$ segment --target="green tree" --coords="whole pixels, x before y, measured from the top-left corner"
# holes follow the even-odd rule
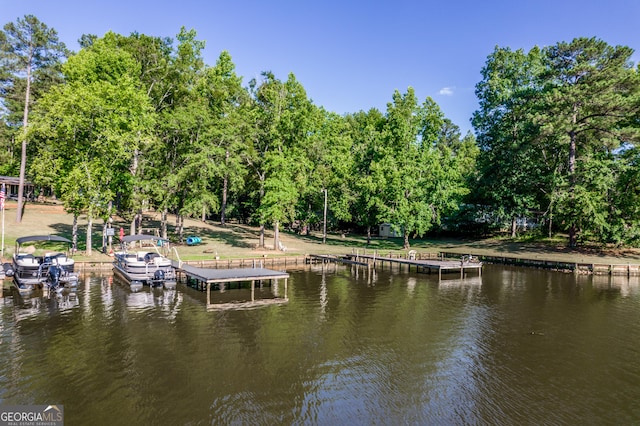
[[[116,196],[116,204],[122,216],[130,221],[130,233],[141,232],[141,221],[142,207],[147,204],[158,208],[161,213],[161,236],[167,239],[167,207],[163,202],[168,192],[163,184],[167,166],[172,163],[161,158],[165,150],[161,149],[157,152],[160,157],[152,155],[155,151],[150,148],[160,145],[159,140],[163,126],[158,126],[155,136],[150,142],[139,147],[134,155],[129,174],[124,182],[123,188],[133,188],[134,190],[119,191]],[[176,103],[176,94],[178,85],[182,81],[179,74],[178,67],[174,66],[176,56],[172,38],[153,37],[135,32],[127,36],[117,35],[117,45],[128,52],[140,65],[140,73],[138,77],[157,114],[163,114],[166,109],[170,110]],[[88,44],[92,44],[95,36],[85,35],[82,40]]]
[[[147,205],[155,208],[161,212],[161,235],[167,238],[167,215],[169,211],[175,212],[177,217],[176,228],[179,240],[183,237],[183,216],[192,214],[193,205],[188,198],[189,183],[182,171],[193,141],[201,127],[196,126],[196,116],[204,119],[202,101],[198,97],[196,87],[204,66],[201,52],[204,47],[204,42],[197,39],[195,30],[187,30],[183,27],[176,37],[177,45],[173,40],[166,38],[154,38],[135,33],[128,37],[119,39],[119,45],[135,57],[140,66],[139,78],[156,113],[156,126],[152,138],[137,151],[131,166],[135,196],[127,202],[126,209],[133,213],[131,217],[131,233],[141,232],[141,224],[142,206]],[[189,111],[191,107],[197,108],[192,116]]]
[[[528,53],[497,47],[488,58],[482,70],[483,80],[476,85],[476,93],[481,107],[473,115],[472,122],[477,133],[481,153],[478,160],[479,178],[475,193],[474,203],[488,205],[498,218],[510,219],[512,236],[516,236],[516,218],[540,207],[541,194],[551,192],[548,178],[557,166],[557,157],[540,143],[535,143],[539,132],[537,124],[529,118],[533,111],[530,100],[539,93],[539,77],[542,70],[542,59],[540,50],[535,47]]]
[[[76,216],[81,212],[86,213],[88,221],[86,247],[87,254],[92,254],[92,222],[98,218],[107,219],[111,213],[110,206],[117,190],[116,185],[123,183],[120,177],[129,173],[134,154],[148,136],[153,123],[152,110],[145,92],[140,87],[138,63],[125,51],[117,47],[114,33],[107,33],[103,38],[95,41],[90,48],[84,49],[69,59],[63,67],[66,83],[52,88],[38,104],[29,135],[37,142],[38,154],[34,159],[33,170],[36,182],[42,179],[52,179],[52,172],[42,172],[52,165],[55,171],[55,185],[67,209]]]
[[[57,32],[53,29],[49,28],[32,15],[25,15],[25,18],[18,18],[15,23],[11,22],[6,24],[0,34],[0,74],[7,78],[3,83],[3,94],[11,93],[15,96],[21,93],[23,101],[22,120],[21,156],[20,165],[18,195],[18,202],[16,222],[21,223],[27,156],[27,132],[29,112],[33,102],[32,95],[34,79],[41,82],[43,86],[49,86],[56,78],[56,69],[66,55],[66,46],[58,40]]]
[[[295,206],[299,199],[305,179],[304,175],[306,158],[304,148],[311,128],[313,105],[306,95],[304,88],[291,73],[285,82],[280,81],[271,72],[265,72],[260,86],[252,80],[253,107],[249,118],[255,123],[248,141],[245,157],[248,166],[257,179],[256,190],[256,218],[260,226],[260,246],[264,248],[264,233],[266,223],[274,223],[274,249],[279,250],[279,225],[283,222],[291,222],[294,218]]]
[[[636,246],[640,243],[640,148],[626,146],[616,160],[616,171],[618,176],[615,183],[615,188],[605,188],[609,192],[614,191],[611,197],[611,203],[609,208],[612,212],[609,226],[608,241],[615,243],[616,245],[629,244]]]
[[[228,52],[223,51],[219,56],[215,66],[205,70],[203,81],[202,93],[206,101],[210,120],[210,127],[207,133],[208,145],[202,148],[203,152],[210,152],[209,159],[217,164],[217,169],[212,177],[222,184],[216,187],[215,182],[209,182],[220,194],[220,199],[215,199],[215,204],[219,206],[221,225],[225,225],[230,194],[235,194],[243,187],[246,170],[243,163],[243,156],[245,145],[245,136],[248,131],[248,124],[246,120],[248,105],[248,92],[242,88],[242,79],[235,74],[235,66]]]
[[[352,177],[351,184],[356,196],[352,209],[352,217],[356,224],[365,228],[367,236],[367,245],[371,240],[371,229],[383,221],[382,213],[385,209],[385,200],[384,196],[386,183],[383,173],[376,173],[381,170],[378,166],[384,154],[383,130],[385,123],[385,116],[375,108],[366,112],[361,111],[348,117],[351,137],[353,141],[353,150]]]
[[[403,231],[405,249],[410,248],[409,235],[422,236],[435,224],[440,222],[441,209],[450,202],[448,191],[441,186],[448,170],[440,167],[435,146],[443,121],[443,114],[433,100],[428,98],[422,105],[418,105],[414,90],[410,87],[404,96],[397,91],[393,94],[393,101],[387,105],[386,124],[384,131],[385,154],[377,164],[387,183],[385,201],[387,220]]]
[[[612,151],[623,142],[638,140],[638,126],[634,120],[639,110],[640,79],[630,60],[633,50],[625,46],[612,46],[595,38],[578,38],[569,43],[562,42],[544,49],[545,69],[542,75],[542,89],[537,110],[531,119],[540,125],[542,136],[553,141],[565,153],[566,171],[562,177],[562,184],[555,193],[554,200],[559,217],[567,224],[569,235],[569,246],[576,246],[579,230],[601,232],[606,226],[608,211],[607,191],[602,191],[599,180],[592,175],[594,170],[605,171],[609,165]]]
[[[351,219],[351,205],[355,197],[352,185],[353,181],[351,174],[353,169],[352,142],[347,121],[344,117],[328,112],[322,108],[315,108],[311,115],[310,125],[311,131],[305,149],[304,156],[308,158],[306,175],[307,177],[300,200],[298,215],[307,225],[311,219],[315,218],[313,211],[322,211],[323,229],[323,242],[326,242],[327,220],[324,210],[325,194],[327,205],[327,210],[336,221],[347,221]]]

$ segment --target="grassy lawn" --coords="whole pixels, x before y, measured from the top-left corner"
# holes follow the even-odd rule
[[[357,235],[328,235],[327,244],[322,244],[322,236],[318,234],[304,236],[281,231],[280,238],[286,249],[285,254],[271,249],[258,249],[259,233],[257,228],[236,224],[229,224],[223,227],[211,222],[204,223],[196,220],[185,220],[185,236],[196,235],[202,239],[202,244],[196,246],[176,245],[182,260],[195,260],[212,259],[217,256],[221,259],[304,255],[309,254],[346,254],[357,250],[372,253],[375,249],[381,255],[404,252],[401,239],[375,239],[367,246],[365,237]],[[463,254],[507,256],[535,259],[543,259],[573,262],[622,264],[629,263],[640,264],[640,249],[602,250],[595,248],[568,249],[562,241],[538,242],[521,242],[503,238],[491,238],[481,240],[459,239],[437,239],[411,240],[412,248],[420,252],[433,252],[447,251]],[[71,238],[73,216],[66,213],[60,205],[32,203],[26,205],[22,223],[16,224],[16,202],[7,201],[5,213],[5,241],[4,260],[8,260],[13,252],[16,238],[31,235],[43,235],[54,234]],[[102,222],[94,222],[93,254],[89,257],[82,251],[76,256],[76,260],[109,262],[111,258],[99,252],[102,239]],[[145,233],[152,233],[152,229],[159,229],[159,215],[152,212],[145,215],[144,223]],[[82,216],[79,221],[79,249],[84,250],[87,219]],[[118,230],[122,225],[127,233],[129,225],[117,217],[113,225],[116,229],[115,243],[118,239]],[[273,247],[273,231],[267,231],[265,244],[268,248]],[[175,218],[170,216],[169,233],[174,231]]]

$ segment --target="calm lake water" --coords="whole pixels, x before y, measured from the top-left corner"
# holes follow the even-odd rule
[[[384,270],[369,275],[364,267],[328,265],[293,271],[288,282],[289,303],[248,310],[207,311],[204,294],[181,285],[176,291],[148,290],[134,294],[110,276],[88,276],[81,280],[75,298],[9,297],[0,300],[0,405],[64,404],[66,425],[333,424],[636,424],[640,422],[640,285],[637,277],[580,276],[528,269],[485,266],[482,277],[445,276],[441,282],[433,275]],[[250,291],[244,287],[213,296],[228,299],[247,298]],[[282,284],[255,291],[258,297],[284,293]]]

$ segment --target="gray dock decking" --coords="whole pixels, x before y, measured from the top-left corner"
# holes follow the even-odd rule
[[[223,269],[203,268],[189,265],[182,262],[173,261],[174,265],[178,274],[183,274],[189,279],[193,279],[202,284],[206,284],[207,304],[207,309],[229,309],[248,308],[262,306],[270,304],[278,304],[288,302],[287,289],[288,273],[264,268],[243,268]],[[237,282],[242,282],[251,281],[251,300],[220,304],[211,304],[211,284]],[[284,297],[280,297],[272,299],[255,300],[255,281],[264,280],[277,280],[284,279]]]
[[[234,282],[243,281],[252,281],[264,279],[284,279],[289,278],[289,274],[285,272],[277,271],[264,268],[244,268],[222,269],[204,268],[183,264],[176,269],[183,272],[188,276],[195,278],[203,282],[208,283]]]

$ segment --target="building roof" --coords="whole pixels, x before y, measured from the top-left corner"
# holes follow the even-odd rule
[[[0,176],[0,184],[3,183],[10,185],[19,185],[19,179],[18,177],[4,176]],[[34,185],[30,182],[25,180],[25,185]]]

